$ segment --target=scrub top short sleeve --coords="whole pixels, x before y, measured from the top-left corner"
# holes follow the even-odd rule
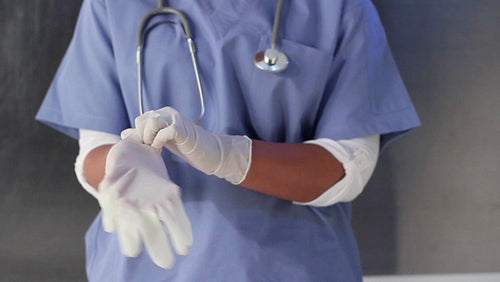
[[[69,47],[35,119],[37,119],[74,138],[78,138],[78,128],[91,129],[116,134],[125,128],[129,127],[128,120],[117,77],[112,44],[107,22],[107,11],[105,5],[99,1],[83,1],[83,5],[79,15],[74,35]]]
[[[420,121],[401,78],[391,53],[383,27],[376,10],[371,1],[359,1],[362,3],[347,10],[342,17],[339,40],[330,69],[330,75],[325,90],[323,105],[315,133],[315,138],[347,139],[377,134],[381,134],[381,148],[385,147],[390,141],[404,133],[420,125]]]

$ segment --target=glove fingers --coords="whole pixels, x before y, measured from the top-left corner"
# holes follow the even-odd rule
[[[200,128],[202,132],[204,130],[202,129],[190,121],[186,121],[186,119],[180,115],[175,115],[173,119],[175,124],[177,124],[175,139],[176,144],[180,151],[184,154],[189,154],[193,152],[196,148],[200,139],[199,132],[195,129]]]
[[[116,228],[116,223],[115,225],[113,211],[109,209],[105,208],[101,206],[102,214],[101,218],[102,220],[102,224],[104,231],[108,232],[109,233],[114,232]]]
[[[185,213],[182,203],[179,197],[170,201],[171,206],[158,205],[157,208],[159,217],[164,223],[169,232],[171,238],[172,244],[178,254],[183,255],[187,255],[193,243],[193,238],[191,226],[189,219]]]
[[[122,140],[126,140],[126,141],[138,144],[143,144],[143,141],[141,136],[137,134],[137,130],[134,128],[129,128],[127,129],[126,129],[121,132],[121,136],[120,136]]]
[[[141,239],[138,232],[137,227],[130,218],[126,218],[128,219],[121,220],[118,225],[118,234],[121,250],[123,254],[129,257],[135,257],[139,255],[142,249]],[[128,216],[124,214],[123,216]]]
[[[107,232],[113,232],[117,229],[117,225],[116,218],[120,215],[119,208],[120,203],[118,198],[119,196],[118,192],[124,187],[128,186],[138,172],[134,169],[131,169],[125,173],[122,177],[115,181],[109,176],[105,176],[101,182],[99,186],[99,196],[98,201],[102,211],[102,221],[103,229]]]
[[[120,135],[120,136],[122,140],[127,138],[135,132],[135,129],[133,128],[129,128],[124,130],[123,130]]]
[[[144,144],[151,145],[157,134],[160,130],[168,126],[168,124],[162,119],[158,113],[151,114],[145,126],[143,136],[142,135]]]
[[[168,242],[168,239],[155,212],[141,212],[141,219],[139,222],[140,227],[139,229],[145,245],[145,247],[154,263],[163,268],[170,269],[173,265],[174,261],[174,257],[172,251]]]
[[[157,149],[161,149],[166,143],[172,140],[176,137],[177,133],[177,131],[174,125],[170,125],[158,131],[154,138],[154,139],[151,144],[152,147]]]
[[[114,193],[109,193],[106,191],[99,191],[98,202],[101,208],[102,216],[101,214],[102,225],[104,230],[109,233],[116,231],[116,226],[115,219],[117,214],[116,198]],[[100,190],[102,187],[100,184]]]
[[[154,114],[154,111],[149,111],[135,118],[135,125],[137,133],[140,137],[142,137],[144,133],[145,127],[151,115]]]

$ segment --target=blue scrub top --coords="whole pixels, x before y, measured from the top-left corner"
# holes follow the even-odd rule
[[[390,141],[419,124],[419,120],[393,60],[383,29],[374,6],[369,0],[347,0],[285,1],[280,29],[279,46],[289,57],[290,65],[285,72],[274,74],[256,70],[252,58],[257,51],[269,48],[276,1],[244,0],[191,1],[171,0],[168,4],[185,12],[190,21],[197,47],[200,72],[206,99],[207,112],[201,124],[207,130],[218,133],[243,134],[256,139],[279,142],[298,142],[318,138],[344,139],[381,134],[381,149]],[[89,281],[361,281],[362,277],[358,251],[350,224],[350,203],[343,203],[323,208],[294,205],[290,202],[232,185],[226,181],[201,173],[168,152],[164,152],[164,159],[172,179],[182,188],[185,208],[193,226],[194,244],[190,254],[185,257],[177,256],[174,269],[166,270],[154,265],[144,250],[136,259],[121,255],[116,234],[103,232],[99,215],[86,234],[87,272]],[[137,93],[136,30],[143,15],[156,6],[156,0],[129,1],[85,0],[83,4],[72,41],[36,118],[41,121],[77,139],[78,129],[82,128],[118,134],[124,129],[133,126],[133,121],[139,114]],[[150,21],[145,52],[145,110],[172,106],[193,120],[197,118],[200,109],[195,79],[184,34],[173,16],[160,16]]]

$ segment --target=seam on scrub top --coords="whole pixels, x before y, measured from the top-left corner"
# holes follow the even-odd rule
[[[367,44],[364,49],[364,53],[366,60],[365,66],[363,67],[366,77],[369,88],[369,92],[370,112],[374,115],[378,116],[392,113],[396,113],[407,110],[408,108],[412,107],[412,103],[407,103],[402,107],[400,106],[393,110],[387,110],[383,111],[381,110],[377,110],[377,107],[375,105],[375,96],[376,94],[373,89],[372,85],[374,85],[373,81],[374,81],[369,72],[369,57],[368,50],[369,46]],[[363,31],[366,42],[370,41],[368,40],[372,35],[368,34],[367,25],[371,23],[366,18],[363,22]],[[400,74],[395,61],[393,60],[394,65],[404,88],[404,92],[409,96],[408,90],[406,88]],[[381,26],[382,31],[385,38],[385,44],[391,54],[391,57],[393,57],[390,48],[388,40],[386,37],[385,30],[383,30],[383,26]],[[362,7],[369,5],[367,3],[363,3],[357,6]],[[371,11],[366,11],[367,14]],[[403,92],[398,90],[398,93]],[[348,10],[352,11],[353,9]],[[378,13],[376,16],[378,17]]]

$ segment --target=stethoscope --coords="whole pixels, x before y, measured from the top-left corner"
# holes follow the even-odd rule
[[[179,17],[189,48],[192,63],[196,78],[200,102],[200,114],[195,123],[200,123],[205,113],[205,104],[202,86],[197,64],[196,49],[188,19],[181,11],[170,7],[165,7],[164,0],[158,0],[158,7],[148,12],[142,19],[139,26],[137,36],[137,50],[136,57],[138,69],[138,91],[139,109],[141,116],[144,112],[143,103],[143,74],[144,60],[143,56],[145,37],[145,30],[150,20],[154,17],[158,15],[174,14]],[[257,52],[254,57],[254,63],[257,68],[264,71],[275,73],[284,71],[287,67],[289,63],[287,56],[277,48],[279,27],[282,11],[283,0],[278,0],[275,13],[272,38],[270,44],[270,48]]]

